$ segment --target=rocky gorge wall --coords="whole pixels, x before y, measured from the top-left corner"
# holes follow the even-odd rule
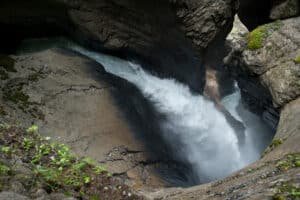
[[[26,37],[65,34],[70,36],[78,42],[88,47],[126,57],[131,56],[144,60],[148,67],[162,75],[175,77],[180,81],[187,83],[193,90],[202,92],[204,80],[204,66],[203,59],[210,46],[223,46],[224,38],[230,30],[236,6],[235,0],[209,1],[199,1],[191,0],[169,1],[129,0],[115,1],[103,0],[99,1],[93,0],[86,1],[80,0],[48,0],[42,3],[36,0],[24,1],[17,0],[11,1],[3,0],[1,4],[0,24],[3,29],[1,40],[6,50],[17,44],[17,40]],[[218,59],[220,61],[222,56],[220,55]],[[213,56],[219,54],[215,52]]]
[[[137,57],[146,62],[150,68],[164,76],[172,76],[183,82],[187,83],[193,89],[200,92],[203,88],[204,76],[204,65],[217,65],[224,54],[214,50],[222,44],[231,27],[231,23],[237,6],[235,1],[196,1],[191,0],[155,1],[86,1],[76,0],[45,1],[41,3],[33,1],[1,1],[0,11],[0,26],[4,27],[1,33],[1,42],[6,50],[14,45],[14,39],[36,36],[65,35],[88,47],[123,57]],[[252,105],[268,118],[276,119],[281,112],[281,117],[277,133],[273,142],[262,159],[250,166],[223,180],[208,184],[187,189],[178,188],[161,190],[154,193],[146,193],[145,196],[156,199],[189,199],[193,198],[210,199],[258,199],[271,198],[278,193],[281,186],[299,183],[299,167],[297,163],[299,155],[299,65],[299,18],[285,19],[299,14],[299,10],[287,16],[279,12],[287,3],[296,1],[270,1],[267,10],[272,9],[264,18],[259,15],[255,22],[248,23],[244,21],[251,19],[251,14],[246,14],[244,20],[240,10],[239,16],[250,30],[264,23],[277,19],[283,19],[280,23],[264,26],[253,32],[243,34],[232,49],[226,63],[236,75],[246,103]],[[248,39],[254,33],[254,46]],[[245,5],[241,0],[241,8]],[[129,174],[135,177],[135,172]],[[208,58],[217,58],[216,61]],[[58,74],[65,72],[59,70]],[[275,120],[273,127],[277,125]]]
[[[234,75],[237,80],[242,92],[244,101],[251,109],[259,111],[267,121],[277,129],[274,139],[262,156],[260,160],[224,179],[207,184],[186,189],[179,188],[165,189],[159,190],[155,192],[146,194],[149,199],[254,199],[298,199],[299,195],[293,192],[299,191],[300,184],[299,169],[300,151],[299,147],[300,125],[299,107],[300,103],[299,95],[300,89],[299,80],[300,64],[299,60],[300,56],[299,48],[300,36],[299,26],[300,18],[298,17],[299,13],[298,1],[265,1],[270,3],[268,9],[264,10],[266,19],[260,18],[260,20],[251,19],[249,14],[249,21],[241,19],[249,29],[254,31],[249,32],[247,28],[239,20],[237,15],[233,29],[227,38],[227,43],[230,47],[231,51],[228,56],[224,59],[225,67]],[[241,1],[243,7],[243,3],[248,3],[248,6],[256,1]],[[280,120],[278,126],[276,120],[280,114]],[[275,18],[280,21],[272,22]],[[251,12],[251,6],[250,6],[248,11]]]

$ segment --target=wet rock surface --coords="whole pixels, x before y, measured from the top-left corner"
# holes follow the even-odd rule
[[[31,53],[19,56],[11,56],[15,61],[16,72],[9,72],[9,77],[5,80],[1,80],[1,96],[0,103],[2,111],[0,117],[1,121],[20,125],[25,128],[33,124],[37,124],[44,136],[49,136],[55,141],[59,141],[71,146],[75,153],[80,156],[88,156],[93,158],[100,163],[104,164],[113,175],[119,177],[128,184],[134,186],[138,189],[146,186],[151,187],[163,186],[166,183],[160,179],[156,171],[157,168],[161,163],[158,159],[152,158],[141,140],[137,139],[115,102],[111,92],[117,93],[117,89],[106,81],[105,74],[102,70],[101,66],[83,57],[61,49],[51,49],[35,53]]]

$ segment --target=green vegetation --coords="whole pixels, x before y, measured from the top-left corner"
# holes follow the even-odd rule
[[[280,187],[276,188],[277,192],[276,193],[273,197],[273,200],[280,200],[295,199],[299,199],[300,197],[300,188],[292,184],[287,182],[283,182]]]
[[[29,133],[37,133],[38,131],[38,126],[37,125],[33,125],[27,129],[26,132]]]
[[[1,149],[1,153],[7,154],[11,153],[11,148],[8,146],[2,146]]]
[[[279,161],[276,166],[280,171],[284,171],[288,170],[292,168],[295,168],[300,167],[300,153],[294,153],[296,154],[291,154],[287,155],[284,159]]]
[[[252,50],[256,50],[262,48],[263,46],[263,44],[266,38],[281,27],[282,23],[279,21],[277,21],[272,23],[263,25],[258,27],[251,32],[249,33],[248,38],[248,46],[247,44],[248,49]]]
[[[124,189],[128,189],[128,187],[122,185],[122,190],[117,189],[120,183],[113,179],[102,165],[98,165],[96,161],[88,157],[80,159],[73,155],[69,147],[63,144],[50,141],[50,138],[40,137],[37,125],[33,125],[26,130],[4,124],[0,124],[0,191],[5,190],[9,190],[8,180],[13,177],[25,185],[28,191],[35,191],[37,187],[41,187],[49,193],[56,192],[60,192],[81,199],[109,199],[115,197],[118,199],[124,195],[122,193]],[[30,168],[31,172],[29,175],[19,174],[15,171],[13,166],[15,162],[10,160],[18,158],[18,163]],[[134,194],[130,199],[138,199]],[[115,184],[112,188],[108,186]],[[109,189],[104,190],[105,187]]]
[[[296,64],[300,64],[300,55],[298,56],[294,59],[294,61]]]
[[[262,157],[273,150],[279,146],[283,143],[283,139],[279,138],[280,139],[273,139],[272,143],[269,145],[267,149],[263,152]]]
[[[283,140],[279,138],[280,139],[274,139],[271,144],[270,147],[272,149],[276,148],[277,147],[283,143]]]
[[[11,170],[8,166],[5,165],[0,163],[0,175],[9,175],[9,174]]]

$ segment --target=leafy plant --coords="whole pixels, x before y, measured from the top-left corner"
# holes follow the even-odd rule
[[[34,141],[32,139],[28,138],[24,138],[23,141],[23,146],[26,151],[28,151],[32,148],[34,147]]]
[[[8,175],[10,173],[11,169],[9,167],[5,165],[0,163],[0,175]]]
[[[33,125],[27,129],[26,132],[29,133],[37,133],[38,131],[38,126],[37,125]]]
[[[12,150],[11,149],[9,146],[5,146],[1,147],[1,152],[7,154],[11,153]]]

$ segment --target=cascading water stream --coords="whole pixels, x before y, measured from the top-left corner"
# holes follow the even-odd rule
[[[213,103],[203,98],[203,96],[192,94],[188,87],[172,79],[161,79],[145,71],[140,65],[114,57],[105,55],[87,50],[80,47],[72,47],[72,49],[93,59],[103,65],[107,72],[127,80],[137,86],[143,94],[146,97],[153,102],[157,110],[166,116],[166,120],[162,121],[161,126],[163,130],[163,136],[183,160],[188,161],[193,167],[198,179],[202,182],[206,182],[221,178],[239,169],[249,163],[243,157],[239,150],[237,138],[233,130],[224,117],[215,107]],[[178,146],[178,141],[180,141],[181,146]]]
[[[241,95],[237,85],[234,93],[223,98],[222,103],[234,118],[242,122],[245,127],[245,143],[239,146],[238,140],[234,131],[222,113],[217,110],[214,104],[210,101],[206,100],[203,96],[192,93],[188,86],[178,82],[174,79],[163,79],[153,75],[145,70],[138,64],[96,52],[90,51],[63,39],[41,41],[29,41],[24,43],[23,49],[27,51],[32,51],[32,49],[40,49],[59,46],[73,50],[94,60],[102,65],[108,73],[112,74],[126,80],[136,86],[140,91],[154,106],[156,111],[164,116],[159,122],[160,132],[163,138],[172,150],[172,154],[176,156],[180,162],[185,162],[192,166],[192,172],[183,178],[181,175],[173,175],[169,178],[168,172],[166,172],[166,179],[179,185],[191,185],[199,183],[203,183],[222,178],[258,159],[263,151],[272,139],[271,129],[266,126],[260,117],[248,111],[241,103]]]

